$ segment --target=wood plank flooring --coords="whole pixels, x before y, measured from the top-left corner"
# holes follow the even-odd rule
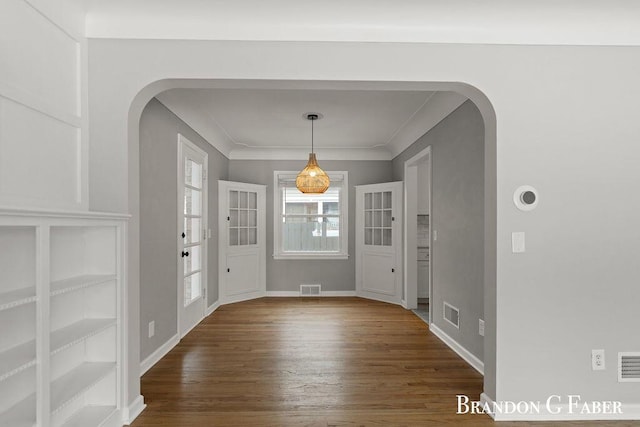
[[[161,426],[394,426],[459,425],[482,426],[496,424],[486,415],[456,415],[456,394],[466,394],[476,401],[482,390],[482,377],[430,332],[427,325],[411,312],[394,305],[354,298],[264,298],[256,300],[222,306],[198,326],[142,378],[142,393],[148,406],[131,426],[136,427]],[[628,422],[590,423],[580,422],[563,425],[640,425]],[[502,426],[525,425],[552,426],[558,423],[498,423]]]

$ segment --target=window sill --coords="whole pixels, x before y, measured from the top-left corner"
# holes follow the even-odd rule
[[[346,260],[349,258],[349,254],[311,254],[294,253],[290,254],[274,254],[273,257],[274,260]]]

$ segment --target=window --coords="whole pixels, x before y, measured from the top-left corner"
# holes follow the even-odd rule
[[[348,237],[348,195],[347,172],[327,172],[331,180],[331,184],[328,190],[322,194],[303,194],[295,186],[296,172],[275,171],[274,176],[274,259],[347,259]]]

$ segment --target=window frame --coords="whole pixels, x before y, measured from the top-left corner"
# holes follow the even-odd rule
[[[274,207],[274,246],[273,259],[278,260],[345,260],[349,258],[348,250],[349,208],[349,200],[348,171],[325,171],[329,177],[332,183],[341,179],[340,203],[339,201],[340,235],[340,249],[338,252],[300,251],[284,251],[282,235],[283,231],[282,213],[282,193],[280,184],[281,178],[290,179],[298,175],[298,171],[274,171],[274,195],[273,199]]]

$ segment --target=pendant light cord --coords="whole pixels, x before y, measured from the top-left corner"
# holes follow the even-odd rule
[[[312,155],[314,152],[314,123],[315,119],[313,118],[311,118],[312,134]]]

